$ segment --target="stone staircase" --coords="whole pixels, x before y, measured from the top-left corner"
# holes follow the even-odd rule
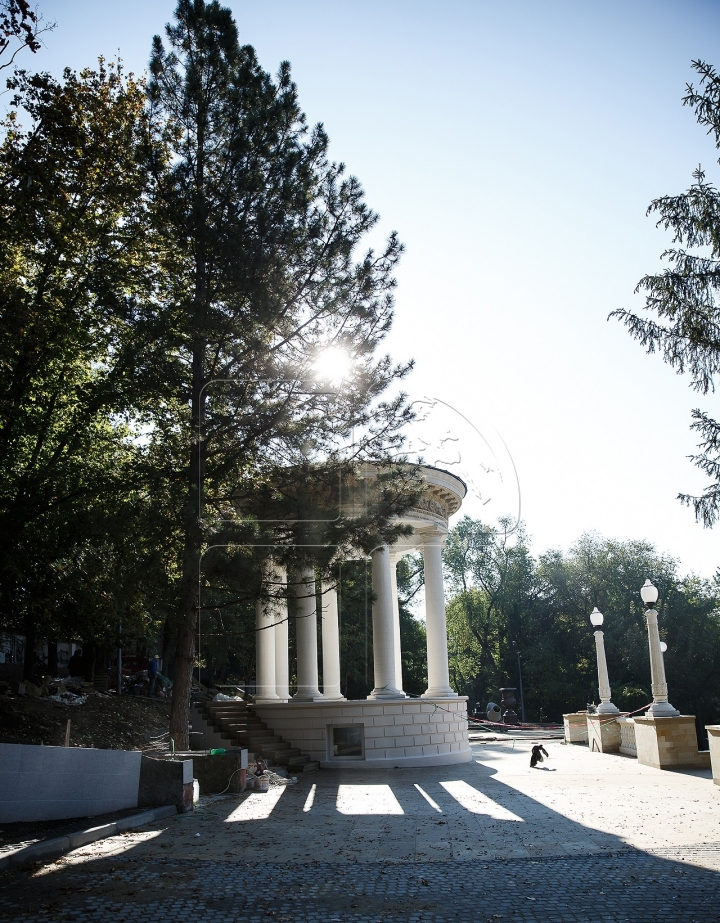
[[[319,769],[319,762],[311,759],[309,755],[290,745],[281,737],[268,728],[266,724],[256,715],[251,705],[245,702],[219,702],[212,701],[194,703],[207,724],[223,739],[223,746],[232,747],[243,747],[265,760],[271,765],[286,767],[289,773],[307,772]]]

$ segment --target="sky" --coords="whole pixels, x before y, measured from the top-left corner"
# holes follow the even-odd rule
[[[717,397],[698,395],[657,356],[647,356],[609,312],[643,306],[634,289],[641,277],[662,267],[660,256],[671,240],[645,212],[653,198],[686,190],[699,162],[710,180],[719,183],[718,152],[681,99],[695,58],[720,66],[720,5],[714,0],[542,0],[363,0],[230,0],[243,42],[254,45],[267,71],[289,59],[309,123],[322,122],[331,138],[331,155],[362,181],[369,205],[381,215],[373,246],[395,229],[407,248],[398,271],[395,325],[385,345],[397,360],[415,359],[415,369],[403,385],[418,406],[437,409],[438,444],[425,457],[442,462],[448,437],[463,460],[457,470],[475,485],[462,511],[486,518],[521,512],[536,554],[551,548],[568,549],[582,533],[592,531],[619,540],[644,539],[680,560],[680,570],[711,578],[720,564],[719,530],[704,530],[675,496],[702,491],[703,477],[687,458],[697,449],[689,415],[696,406],[718,415]],[[152,35],[162,31],[175,6],[165,0],[39,0],[45,17],[58,23],[31,65],[56,73],[120,54],[128,69],[140,74],[146,67]]]

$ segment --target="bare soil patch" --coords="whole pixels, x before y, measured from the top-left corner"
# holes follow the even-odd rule
[[[152,751],[166,748],[170,706],[169,699],[153,699],[133,696],[93,695],[82,705],[68,705],[55,702],[45,697],[0,696],[0,742],[56,746],[64,745],[67,721],[71,719],[70,746]]]

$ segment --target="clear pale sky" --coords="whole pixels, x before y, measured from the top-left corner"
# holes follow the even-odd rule
[[[648,357],[617,322],[605,320],[613,309],[641,305],[633,289],[643,275],[660,267],[659,255],[671,241],[644,213],[653,197],[684,191],[698,162],[720,184],[716,151],[681,100],[696,57],[720,66],[720,4],[715,0],[572,0],[434,0],[273,0],[229,0],[244,42],[256,46],[262,66],[274,72],[282,59],[291,61],[303,106],[311,122],[323,121],[331,139],[331,155],[361,179],[370,205],[381,214],[380,235],[396,229],[408,248],[398,274],[397,316],[387,347],[399,359],[415,357],[416,370],[406,383],[410,395],[433,397],[459,410],[491,442],[504,441],[517,469],[523,513],[536,553],[552,547],[567,548],[585,530],[620,539],[645,538],[680,559],[682,569],[710,577],[720,564],[719,531],[704,530],[674,497],[702,489],[702,477],[687,459],[697,441],[689,431],[690,411],[696,405],[718,415],[717,397],[698,396],[656,356]],[[120,53],[129,70],[143,72],[153,37],[171,16],[175,3],[156,0],[39,0],[46,17],[59,23],[40,54],[22,64],[58,72]],[[513,478],[506,457],[506,484]]]

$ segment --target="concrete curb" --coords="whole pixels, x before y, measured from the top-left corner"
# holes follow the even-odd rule
[[[176,806],[164,806],[129,816],[108,824],[87,828],[66,836],[49,839],[19,849],[0,858],[0,871],[25,865],[41,860],[55,858],[82,846],[114,835],[177,814]]]

